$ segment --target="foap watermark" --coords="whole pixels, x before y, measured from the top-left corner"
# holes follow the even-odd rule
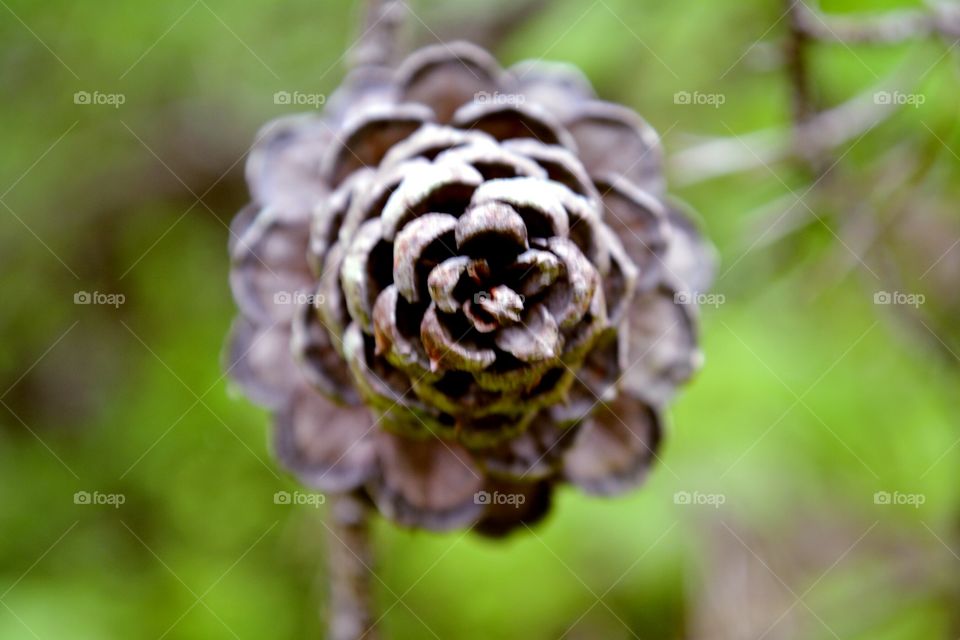
[[[480,91],[475,93],[473,98],[475,103],[482,104],[488,104],[516,106],[524,104],[526,100],[525,96],[517,94],[503,93],[496,91],[492,93],[485,91]]]
[[[273,96],[273,102],[277,105],[307,106],[318,109],[326,104],[326,95],[321,93],[310,93],[298,91],[276,91]]]
[[[917,93],[906,93],[899,91],[877,91],[873,96],[875,105],[893,105],[918,107],[926,102],[926,95]]]
[[[125,94],[119,93],[106,93],[98,91],[89,92],[87,91],[76,91],[73,96],[73,101],[75,105],[111,106],[117,108],[126,103],[126,98]]]
[[[316,493],[306,493],[298,491],[291,492],[283,491],[277,491],[273,497],[274,504],[281,505],[304,505],[316,508],[325,503],[326,499],[325,495]]]
[[[82,291],[78,291],[74,293],[73,302],[77,305],[105,305],[117,308],[125,303],[125,295],[121,293],[105,293],[97,291],[92,292]]]
[[[325,296],[319,293],[311,294],[300,291],[281,291],[275,293],[273,299],[274,304],[279,305],[307,305],[318,306],[325,304]]]
[[[691,92],[685,91],[681,91],[674,94],[673,101],[675,105],[704,105],[718,108],[727,102],[725,94],[719,93],[704,93],[697,91]]]
[[[122,93],[105,93],[101,91],[77,91],[73,96],[73,104],[111,107],[118,109],[127,102],[127,96]]]
[[[925,303],[925,295],[917,293],[907,293],[896,291],[892,292],[884,291],[877,291],[874,295],[874,304],[879,305],[894,305],[911,306],[917,308]]]
[[[725,295],[717,293],[708,293],[684,291],[674,293],[674,301],[676,304],[687,305],[710,306],[717,308],[725,303]]]
[[[77,491],[73,496],[73,503],[79,505],[88,505],[99,506],[104,505],[118,508],[126,502],[126,496],[121,493],[102,493],[98,491],[89,492],[87,491]]]
[[[902,493],[898,491],[891,492],[885,491],[876,491],[873,496],[873,502],[877,505],[904,505],[918,508],[926,502],[926,498],[925,494],[919,493]]]
[[[718,510],[722,504],[726,504],[726,498],[725,494],[717,493],[703,493],[699,491],[679,491],[674,494],[673,499],[674,504],[681,505],[702,505],[711,506]]]
[[[480,304],[486,301],[494,300],[495,295],[488,291],[481,291],[474,294],[473,299],[474,304]],[[517,299],[521,305],[525,302],[525,297],[521,294],[515,294]]]
[[[474,494],[474,503],[480,505],[505,505],[519,507],[525,503],[527,497],[523,494],[517,493],[505,493],[497,491],[490,492],[481,490]]]

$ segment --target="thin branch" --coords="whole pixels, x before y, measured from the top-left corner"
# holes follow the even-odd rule
[[[807,121],[813,116],[815,110],[812,89],[806,57],[805,46],[809,38],[802,27],[804,13],[809,10],[802,0],[784,0],[786,5],[786,12],[788,28],[788,33],[784,43],[785,60],[789,76],[794,89],[793,101],[794,115],[795,120],[800,123]]]
[[[827,15],[800,2],[797,13],[798,27],[810,38],[827,42],[842,42],[848,44],[889,44],[937,36],[953,40],[960,37],[960,8],[951,4],[938,4],[927,10],[903,10],[888,12],[881,14]]]
[[[811,40],[801,27],[802,19],[806,6],[802,0],[784,0],[786,5],[788,32],[783,45],[785,63],[791,90],[792,118],[795,154],[806,162],[817,177],[821,174],[825,164],[821,149],[812,147],[807,144],[804,128],[818,113],[813,93],[813,84],[809,73],[807,44]]]
[[[511,0],[510,2],[453,4],[445,16],[440,17],[435,31],[445,40],[465,40],[489,50],[497,49],[505,41],[539,17],[554,4],[553,0]],[[428,33],[424,35],[428,41],[435,41],[433,34]]]
[[[402,58],[402,32],[408,9],[404,0],[367,0],[359,44],[353,50],[350,62],[352,68],[363,66],[392,66]]]
[[[329,627],[331,640],[376,640],[372,611],[372,591],[371,586],[373,554],[370,537],[370,507],[361,496],[353,494],[340,494],[331,497],[330,520],[328,543],[330,592]]]
[[[908,64],[880,83],[836,107],[820,112],[799,127],[795,135],[782,128],[763,130],[739,136],[710,139],[673,154],[670,167],[676,178],[676,183],[683,185],[692,184],[756,168],[797,157],[796,141],[803,145],[803,157],[816,157],[859,137],[887,119],[901,107],[891,101],[878,100],[877,96],[883,93],[890,94],[904,86],[908,77]]]
[[[737,136],[706,139],[678,152],[670,155],[671,183],[681,186],[703,182],[708,180],[755,169],[781,161],[792,154],[789,134],[781,129],[768,129]]]

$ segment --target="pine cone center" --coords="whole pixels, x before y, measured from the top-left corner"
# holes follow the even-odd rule
[[[341,319],[328,312],[330,323],[342,324],[355,346],[353,369],[374,405],[396,404],[396,396],[409,397],[410,416],[398,411],[384,422],[406,432],[425,431],[493,442],[521,430],[540,409],[557,401],[574,379],[587,351],[609,324],[600,275],[594,263],[610,260],[598,239],[602,204],[575,155],[552,143],[559,138],[544,124],[538,140],[534,128],[509,129],[503,112],[490,127],[471,103],[454,116],[485,128],[460,128],[427,124],[388,150],[376,168],[364,167],[345,177],[335,202],[350,204],[341,213],[326,211],[327,225],[315,225],[313,246],[325,247],[338,217],[343,219],[329,256],[314,256],[324,264],[322,279],[338,274],[346,313]],[[398,385],[386,396],[376,390],[389,382],[376,371],[389,371]]]

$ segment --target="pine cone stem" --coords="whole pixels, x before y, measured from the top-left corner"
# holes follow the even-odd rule
[[[373,554],[370,531],[370,508],[361,495],[354,493],[331,495],[330,521],[328,541],[328,554],[330,591],[329,626],[329,640],[377,640],[373,613],[371,584],[373,576],[372,568]]]
[[[395,63],[400,55],[401,33],[407,9],[404,0],[367,0],[361,25],[362,30],[357,44],[353,50],[350,62],[354,68],[366,65],[382,65],[389,66]]]

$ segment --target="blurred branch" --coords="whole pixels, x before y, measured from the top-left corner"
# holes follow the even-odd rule
[[[552,4],[554,0],[512,0],[507,3],[492,4],[479,3],[464,5],[469,9],[463,14],[457,14],[441,20],[436,31],[444,40],[453,40],[460,39],[469,41],[487,49],[495,49],[510,36],[540,14]]]
[[[795,157],[816,157],[859,137],[891,116],[901,105],[879,100],[878,95],[895,91],[894,87],[902,86],[907,70],[902,68],[880,83],[837,107],[819,112],[808,120],[797,125],[793,136],[782,128],[763,130],[739,136],[711,139],[675,153],[672,158],[671,167],[681,185],[694,184],[711,179],[760,167]]]
[[[408,8],[404,0],[367,0],[360,38],[352,53],[350,63],[351,67],[382,65],[391,66],[403,57],[401,49],[401,33]]]
[[[676,177],[674,183],[683,186],[754,169],[777,162],[790,155],[789,140],[788,134],[779,128],[754,132],[740,136],[709,139],[675,153],[670,157],[670,167]]]
[[[746,213],[744,217],[749,223],[748,230],[741,242],[741,252],[751,248],[760,248],[775,244],[785,238],[807,227],[814,219],[803,204],[805,200],[792,193],[787,193]]]
[[[954,4],[937,4],[926,10],[902,10],[872,15],[827,15],[799,0],[796,9],[796,26],[809,37],[821,41],[831,42],[877,44],[892,44],[920,38],[939,36],[953,40],[960,37],[960,7]]]
[[[821,149],[811,147],[805,143],[806,137],[804,128],[815,116],[817,112],[807,60],[807,46],[809,38],[802,28],[802,17],[805,6],[802,0],[785,0],[788,26],[788,33],[783,46],[786,69],[791,88],[792,119],[793,125],[792,130],[795,155],[803,159],[813,170],[818,177],[825,168]]]
[[[847,201],[842,207],[853,212],[838,231],[864,260],[891,231],[901,218],[911,210],[910,204],[921,190],[924,182],[937,164],[939,140],[935,134],[928,137],[925,148],[918,152],[909,152],[895,148],[885,154],[877,171],[867,177],[866,184],[851,192],[839,191],[836,197]],[[837,283],[858,266],[848,252],[834,261],[830,268]],[[885,265],[882,261],[876,266],[881,276],[889,280],[889,273],[885,273]],[[854,197],[853,192],[861,195]],[[869,194],[866,198],[861,194]]]
[[[329,571],[330,583],[329,640],[377,640],[373,616],[371,583],[373,555],[370,537],[369,507],[361,496],[353,494],[334,495],[331,501],[329,534]]]
[[[824,169],[824,155],[851,140],[857,138],[888,118],[898,107],[893,100],[880,100],[881,95],[895,95],[910,79],[909,65],[904,65],[886,80],[835,108],[817,111],[806,55],[807,46],[816,40],[849,43],[894,43],[925,36],[940,36],[954,40],[960,39],[960,4],[933,4],[929,10],[903,10],[878,15],[826,16],[803,0],[785,0],[789,28],[784,45],[784,59],[792,90],[792,131],[770,129],[730,138],[711,139],[676,153],[670,163],[679,184],[686,185],[761,167],[775,162],[798,158],[807,162],[819,177]]]

